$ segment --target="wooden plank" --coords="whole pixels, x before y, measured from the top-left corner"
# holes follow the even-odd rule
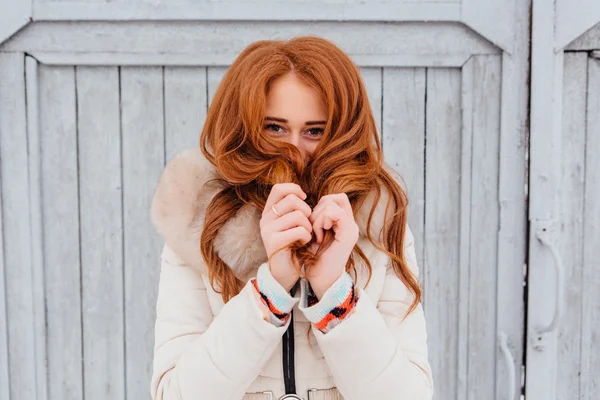
[[[556,22],[555,45],[557,50],[562,49],[589,29],[600,22],[600,3],[596,0],[556,0]]]
[[[370,106],[376,122],[377,130],[381,139],[382,127],[381,123],[382,119],[382,76],[383,72],[381,68],[360,68],[360,72],[367,91]]]
[[[556,384],[559,379],[556,356],[556,332],[543,333],[553,319],[556,306],[556,263],[549,248],[538,239],[538,234],[544,234],[552,240],[559,235],[556,210],[560,180],[560,172],[559,163],[549,161],[561,159],[561,148],[560,144],[562,109],[562,90],[563,54],[555,52],[553,39],[555,15],[553,3],[542,0],[533,0],[532,33],[531,70],[537,72],[531,75],[530,143],[529,184],[529,218],[530,222],[528,279],[527,346],[526,364],[527,382],[525,395],[528,400],[557,399]]]
[[[525,332],[524,319],[525,321],[524,289],[527,257],[527,173],[526,169],[527,163],[526,155],[529,129],[528,119],[529,105],[530,69],[529,59],[531,51],[530,44],[530,20],[531,0],[515,2],[516,25],[513,32],[515,43],[512,54],[502,54],[501,125],[499,164],[499,219],[497,273],[497,331],[499,342],[505,334],[508,352],[503,352],[499,345],[497,350],[496,399],[521,399],[521,393]]]
[[[39,117],[40,106],[39,99],[38,63],[34,58],[26,56],[26,76],[27,136],[29,160],[29,179],[31,238],[32,285],[35,319],[35,347],[36,381],[37,399],[46,400],[48,396],[47,367],[47,339],[46,301],[45,280],[43,226],[42,163]]]
[[[80,202],[82,290],[83,368],[84,394],[86,400],[101,399],[125,399],[123,278],[121,158],[119,95],[119,74],[117,68],[98,68],[78,67],[76,71],[77,93]]]
[[[583,242],[582,289],[581,287],[582,303],[581,353],[581,366],[580,399],[593,400],[600,391],[600,377],[598,373],[600,366],[600,352],[592,350],[600,347],[600,339],[597,328],[600,317],[600,269],[597,264],[600,257],[600,204],[598,200],[600,193],[600,114],[596,111],[600,110],[600,60],[590,59],[588,66],[588,76],[587,121],[585,179],[585,197],[583,223],[584,227]]]
[[[600,48],[600,23],[598,23],[588,30],[568,45],[565,50],[574,51],[592,51],[596,50]]]
[[[81,304],[80,267],[78,162],[76,114],[76,92],[74,67],[41,67],[39,71],[40,103],[40,125],[45,129],[40,141],[42,152],[43,229],[46,293],[48,366],[49,399],[81,399],[83,395],[82,372]]]
[[[200,135],[206,118],[207,106],[207,91],[206,68],[174,68],[168,67],[164,69],[165,125],[166,149],[166,161],[170,160],[174,155],[183,150],[192,147],[198,147]]]
[[[245,1],[223,1],[217,5],[209,0],[192,2],[182,2],[171,4],[167,2],[86,2],[38,1],[34,2],[33,17],[36,20],[58,21],[63,20],[166,20],[280,20],[289,21],[325,19],[351,21],[355,20],[416,21],[454,21],[460,19],[460,1],[456,0],[437,2],[418,1],[400,2],[392,0],[372,0],[367,3],[360,1],[329,1],[301,0],[292,2],[268,1],[249,2]]]
[[[124,259],[126,370],[126,397],[130,399],[146,398],[148,393],[148,383],[151,379],[154,338],[155,308],[159,274],[160,252],[163,244],[156,233],[148,216],[152,197],[165,161],[164,138],[162,68],[122,68],[121,74],[123,201]]]
[[[207,76],[208,98],[208,106],[209,106],[220,83],[228,68],[226,67],[207,67]]]
[[[229,53],[208,53],[166,54],[162,52],[139,53],[131,51],[117,53],[103,52],[57,52],[33,51],[29,53],[45,65],[115,66],[186,66],[195,67],[199,65],[228,66],[234,61],[236,55]],[[453,54],[443,54],[439,53],[427,54],[359,54],[351,56],[355,63],[365,67],[398,66],[413,67],[427,66],[446,67],[460,67],[466,62],[470,55],[467,51]]]
[[[8,317],[8,354],[10,399],[36,399],[35,312],[32,290],[32,261],[31,256],[27,142],[25,90],[25,70],[24,53],[0,53],[0,149],[0,159],[3,229],[3,254],[5,287],[6,313]]]
[[[516,2],[507,2],[503,0],[461,0],[461,21],[483,37],[489,40],[507,53],[512,53],[515,41],[514,28],[517,20],[515,12]],[[526,15],[520,16],[525,17]]]
[[[293,24],[279,21],[268,22],[214,21],[184,24],[177,22],[166,22],[158,24],[149,24],[142,22],[90,22],[75,22],[37,23],[20,33],[4,44],[0,49],[7,51],[22,51],[38,56],[37,52],[50,53],[101,53],[111,55],[103,63],[112,62],[112,58],[124,54],[163,54],[161,59],[193,56],[194,61],[202,61],[197,65],[230,65],[244,48],[252,42],[267,39],[285,39],[301,35],[309,35],[315,32],[335,43],[353,58],[358,65],[373,66],[398,65],[404,61],[433,63],[464,62],[472,54],[498,54],[500,50],[462,24],[440,23],[434,30],[429,23],[393,24],[383,24],[375,22],[297,22]],[[53,61],[59,60],[62,55],[58,55]],[[103,58],[95,58],[98,63]]]
[[[564,261],[564,279],[568,284],[564,293],[564,309],[568,311],[562,317],[558,333],[558,350],[557,361],[561,371],[561,377],[557,383],[557,397],[562,398],[570,397],[579,398],[579,387],[581,362],[580,355],[580,345],[582,322],[581,308],[582,304],[582,285],[584,196],[586,127],[587,53],[565,53],[565,60],[563,90],[563,112],[561,145],[562,149],[559,165],[561,166],[561,182],[558,200],[561,225],[561,233],[556,244]]]
[[[8,323],[9,323],[7,311],[6,284],[7,269],[4,260],[4,232],[2,191],[3,193],[2,174],[2,169],[0,169],[0,398],[5,399],[9,399],[10,393],[10,371],[8,335]],[[1,69],[2,63],[2,55],[0,55],[0,72],[5,72]],[[0,147],[3,146],[1,132],[0,130]],[[0,150],[0,163],[2,154]],[[2,84],[0,82],[0,88],[3,88]],[[2,99],[0,91],[0,100]],[[3,108],[0,108],[1,113]],[[3,104],[0,102],[0,106]]]
[[[459,233],[457,228],[461,219],[460,213],[461,143],[460,84],[461,78],[459,69],[428,69],[427,75],[426,126],[426,141],[427,145],[425,158],[426,172],[425,191],[426,195],[425,218],[425,257],[423,269],[426,275],[425,297],[424,301],[427,306],[428,342],[432,356],[431,362],[437,389],[440,393],[444,393],[446,399],[456,399],[458,379],[465,379],[457,374],[458,339],[457,324],[460,301],[466,301],[466,297],[458,292],[459,285],[457,280],[465,266],[459,264]]]
[[[501,61],[498,56],[477,56],[473,58],[472,74],[469,78],[473,79],[472,88],[472,113],[469,120],[464,124],[471,124],[472,148],[470,178],[462,174],[462,179],[470,179],[470,240],[468,265],[461,264],[461,268],[468,268],[468,327],[467,336],[469,341],[466,355],[468,360],[468,386],[467,399],[491,399],[495,397],[496,361],[496,296],[490,295],[496,293],[498,234],[499,227],[498,182],[499,168],[498,161],[500,135]],[[462,291],[458,301],[465,301]],[[461,252],[468,249],[461,246]]]
[[[462,120],[460,174],[461,172],[460,189],[459,260],[460,269],[457,276],[458,288],[458,293],[466,295],[466,301],[459,301],[458,306],[457,336],[458,346],[457,373],[459,378],[457,385],[457,399],[467,399],[469,390],[469,347],[470,343],[469,330],[469,290],[470,286],[469,273],[471,262],[471,232],[473,159],[473,134],[474,126],[473,122],[475,110],[475,100],[474,59],[472,58],[462,67],[461,88],[461,100]]]
[[[424,69],[402,68],[384,68],[383,73],[383,135],[382,142],[385,161],[401,175],[404,180],[409,199],[408,222],[415,239],[415,247],[419,266],[424,269],[424,250],[425,186],[425,98],[426,81]],[[425,273],[421,273],[420,277],[421,283],[425,284]]]
[[[0,9],[2,12],[0,15],[0,44],[10,37],[19,30],[30,23],[32,15],[32,0],[23,0],[19,1],[7,0],[0,0]]]

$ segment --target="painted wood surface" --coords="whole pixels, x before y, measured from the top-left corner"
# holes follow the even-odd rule
[[[600,255],[600,205],[598,199],[600,195],[600,112],[600,59],[589,58],[588,63],[586,139],[584,210],[583,223],[583,235],[582,298],[581,363],[580,399],[591,400],[600,392],[600,377],[597,372],[600,368],[600,352],[592,350],[600,347],[600,337],[598,333],[598,321],[600,321],[600,267],[598,262]]]
[[[124,330],[123,243],[121,160],[120,93],[118,68],[97,68],[77,67],[76,72],[77,94],[79,187],[82,317],[84,399],[118,399],[124,397],[125,382],[124,357],[125,346],[123,344]]]
[[[459,229],[460,225],[461,145],[460,85],[461,79],[460,70],[448,69],[429,69],[427,73],[426,91],[427,95],[425,124],[427,145],[425,159],[426,182],[425,189],[426,196],[424,238],[425,260],[422,268],[425,274],[424,302],[428,324],[428,343],[432,354],[436,354],[431,360],[436,385],[447,399],[457,399],[457,386],[460,378],[457,371],[458,359],[458,340],[457,323],[459,316],[459,277],[463,268],[468,268],[467,264],[460,265],[460,240]]]
[[[255,21],[251,22],[235,21],[221,22],[207,21],[200,23],[158,22],[151,24],[136,22],[62,22],[54,23],[42,22],[31,25],[0,46],[0,50],[27,52],[46,64],[67,63],[79,65],[85,64],[100,65],[170,65],[174,64],[224,66],[230,65],[241,50],[253,41],[265,39],[282,39],[298,35],[318,33],[337,44],[361,66],[461,66],[473,54],[499,54],[499,49],[476,34],[470,29],[457,23],[441,23],[431,30],[428,24],[416,22],[411,24],[389,23],[382,30],[382,24],[374,22],[301,22],[292,23]]]
[[[41,140],[42,187],[43,203],[44,260],[47,326],[48,388],[50,399],[77,399],[83,397],[82,367],[81,274],[79,192],[78,177],[79,173],[75,71],[73,67],[50,67],[40,69],[40,125],[43,129]]]
[[[159,274],[158,262],[163,245],[148,216],[153,193],[165,163],[164,108],[162,68],[121,68],[121,97],[122,161],[124,256],[123,255],[125,312],[125,375],[126,397],[132,399],[148,398],[148,383],[151,377],[154,336],[155,309]]]
[[[0,393],[9,392],[12,399],[37,397],[36,373],[35,336],[36,319],[33,290],[34,285],[32,268],[28,173],[26,112],[25,93],[25,58],[23,53],[0,53],[0,166],[2,218],[4,298],[4,312],[0,317],[6,321],[6,341],[0,345],[8,348],[8,357],[0,362],[8,364],[9,382],[2,381],[6,375],[0,376],[2,386]]]

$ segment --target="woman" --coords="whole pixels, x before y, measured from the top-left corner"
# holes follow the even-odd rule
[[[152,205],[152,219],[166,243],[163,251],[156,319],[154,368],[151,386],[153,399],[171,400],[222,399],[347,399],[430,399],[433,392],[413,237],[406,224],[407,199],[391,169],[384,164],[376,127],[359,72],[348,56],[333,44],[319,37],[298,37],[288,41],[259,41],[248,46],[229,68],[214,97],[201,136],[201,147],[178,155],[167,165],[158,185]]]

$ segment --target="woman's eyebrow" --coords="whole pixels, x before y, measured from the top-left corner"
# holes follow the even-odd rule
[[[267,116],[265,119],[266,120],[274,121],[284,123],[288,123],[288,120],[281,118]],[[319,125],[326,124],[327,121],[308,121],[304,124],[307,125]]]

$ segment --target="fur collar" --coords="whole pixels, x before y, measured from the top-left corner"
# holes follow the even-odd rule
[[[199,244],[206,209],[214,196],[223,187],[216,183],[212,183],[203,188],[204,183],[219,176],[217,170],[204,156],[198,147],[179,153],[166,166],[159,180],[153,199],[151,209],[151,218],[158,232],[163,238],[168,246],[187,264],[206,273],[206,266],[200,253]],[[215,248],[219,256],[234,272],[239,279],[246,279],[262,263],[266,261],[267,257],[260,233],[259,224],[262,212],[253,207],[245,205],[219,231],[215,241]],[[384,220],[385,207],[389,193],[382,187],[382,194],[371,223],[371,234],[373,238],[379,237]],[[366,224],[373,201],[374,193],[369,195],[354,218],[360,229],[361,239],[366,241]]]

